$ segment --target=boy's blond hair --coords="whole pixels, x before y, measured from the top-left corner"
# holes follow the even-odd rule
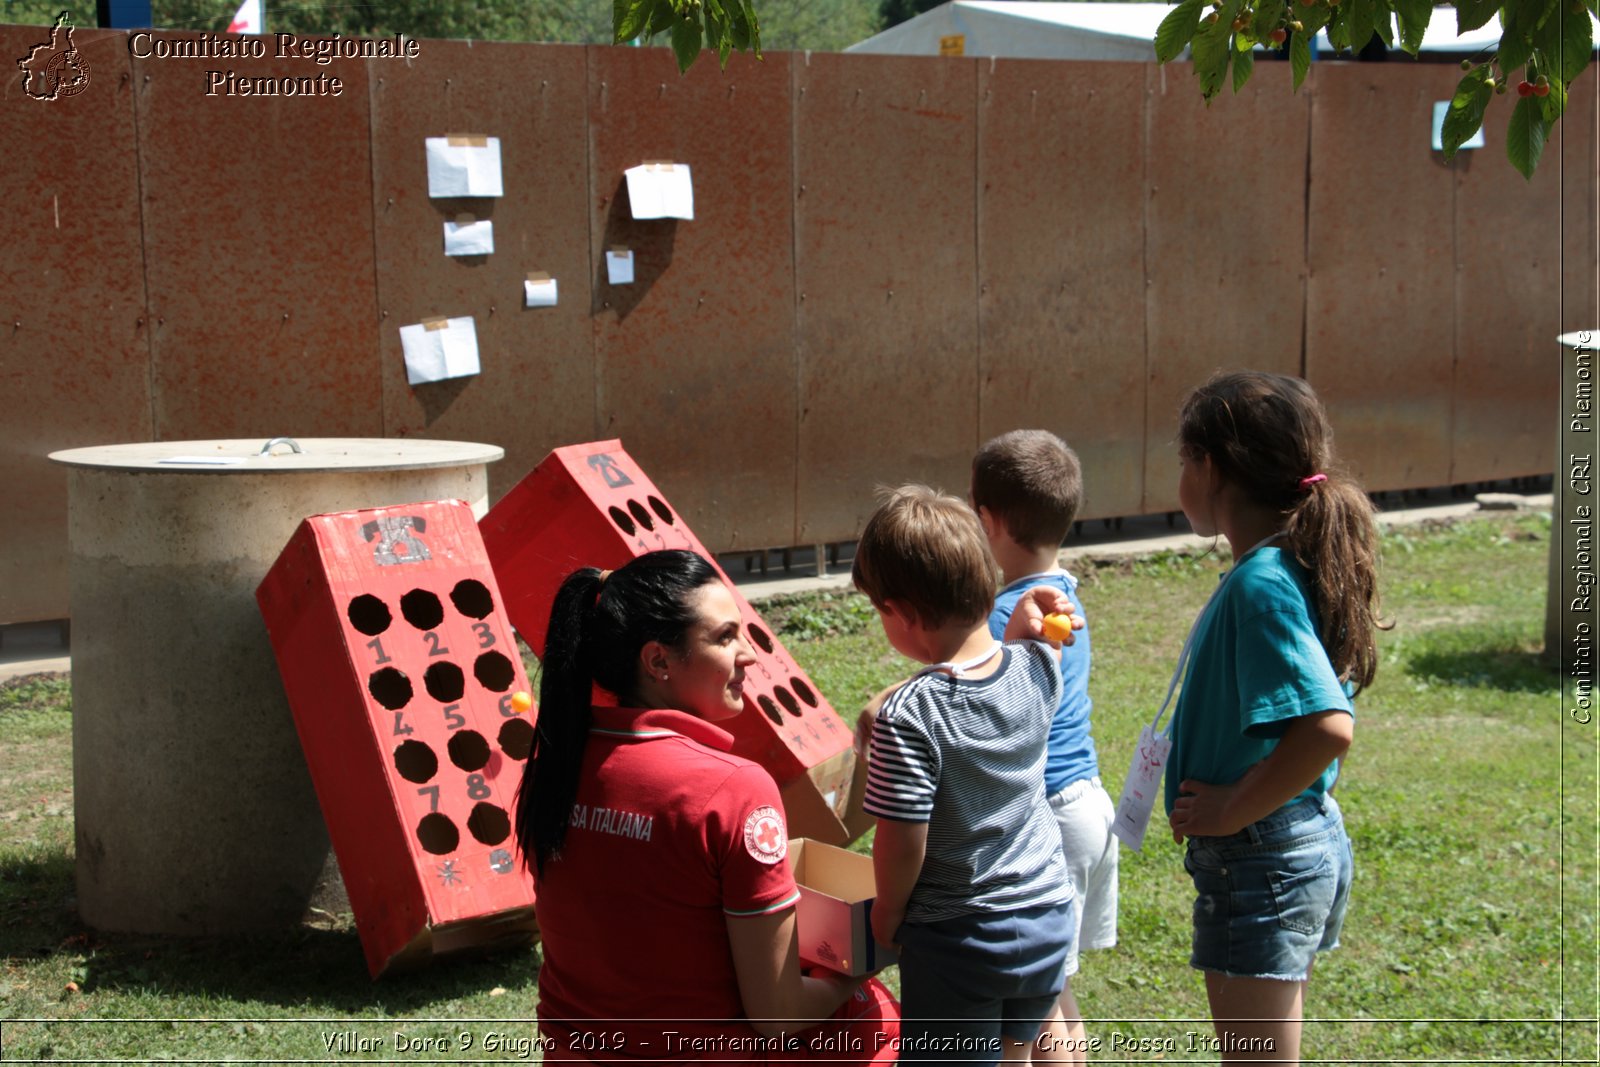
[[[1007,533],[1020,546],[1032,549],[1060,545],[1074,523],[1082,498],[1082,474],[1076,454],[1061,438],[1045,430],[1014,430],[991,439],[980,448],[973,461],[970,493],[974,509],[985,508],[1004,524]]]
[[[951,622],[962,624],[983,622],[992,610],[997,570],[982,528],[974,512],[961,500],[915,483],[889,492],[867,523],[856,548],[852,572],[853,584],[880,608],[893,599],[913,609],[921,626],[932,628]]]

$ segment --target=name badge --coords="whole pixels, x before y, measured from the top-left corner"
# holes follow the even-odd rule
[[[1146,725],[1142,730],[1118,804],[1112,833],[1131,849],[1140,852],[1156,797],[1161,794],[1166,761],[1172,746],[1171,738],[1155,732],[1151,725]]]

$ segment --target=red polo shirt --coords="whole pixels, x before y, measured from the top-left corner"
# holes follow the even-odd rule
[[[562,1046],[545,1054],[547,1060],[577,1051],[599,1059],[677,1060],[766,1057],[726,1055],[756,1032],[741,1021],[743,1013],[727,931],[727,916],[768,914],[794,906],[799,894],[786,859],[787,833],[777,785],[761,766],[730,753],[732,735],[684,712],[596,706],[576,799],[562,853],[548,862],[537,884],[536,906],[544,953],[539,982],[541,1029]],[[609,1048],[595,1047],[594,1034],[619,1034]],[[567,1048],[577,1032],[590,1047]]]

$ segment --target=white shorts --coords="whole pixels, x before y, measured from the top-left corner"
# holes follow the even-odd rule
[[[1078,971],[1078,950],[1109,948],[1117,942],[1118,880],[1118,844],[1111,832],[1115,817],[1115,806],[1097,777],[1074,782],[1048,799],[1059,825],[1065,857],[1080,904],[1078,937],[1067,959],[1066,974],[1070,977]]]

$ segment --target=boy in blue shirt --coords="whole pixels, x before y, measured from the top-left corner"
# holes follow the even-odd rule
[[[1060,830],[1063,849],[1080,902],[1079,927],[1067,964],[1068,981],[1059,996],[1060,1019],[1053,1020],[1039,1051],[1065,1062],[1083,1062],[1087,1043],[1083,1019],[1070,989],[1070,977],[1078,970],[1078,951],[1115,945],[1118,893],[1118,847],[1111,832],[1116,810],[1098,775],[1097,755],[1090,729],[1090,630],[1085,626],[1061,655],[1062,694],[1050,726],[1044,775],[1046,793]],[[1043,430],[1016,430],[986,442],[973,459],[970,497],[1005,581],[988,620],[991,634],[1001,635],[1021,596],[1040,585],[1058,589],[1071,599],[1074,613],[1082,619],[1084,610],[1076,595],[1077,580],[1059,566],[1059,549],[1076,516],[1082,495],[1081,471],[1076,455],[1058,436]]]

